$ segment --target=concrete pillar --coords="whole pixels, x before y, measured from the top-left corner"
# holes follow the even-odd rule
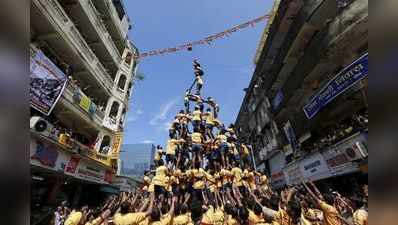
[[[50,190],[48,194],[47,201],[48,204],[56,204],[56,197],[60,190],[63,184],[64,180],[60,178],[54,178],[51,189]]]

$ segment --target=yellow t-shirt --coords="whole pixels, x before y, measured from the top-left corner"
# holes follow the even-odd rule
[[[202,223],[206,224],[219,225],[223,225],[224,223],[224,213],[222,208],[213,209],[215,208],[213,206],[209,206],[209,208],[203,216],[202,221]]]
[[[278,211],[274,214],[274,218],[273,218],[275,222],[279,223],[281,225],[294,225],[292,218],[288,215],[286,211],[282,209],[278,209],[280,210]]]
[[[193,188],[197,190],[201,190],[205,188],[205,175],[206,175],[205,171],[201,168],[199,169],[192,169],[191,172],[193,176],[195,179],[195,181],[193,185]]]
[[[194,111],[193,112],[193,119],[191,120],[196,121],[201,121],[201,114],[202,114],[200,110],[196,110]]]
[[[233,179],[233,184],[237,186],[238,187],[242,186],[243,185],[242,178],[242,172],[241,168],[237,167],[234,167],[231,171],[232,174],[234,178]]]
[[[227,143],[227,137],[225,135],[221,134],[220,133],[217,137],[217,141],[220,143]]]
[[[206,124],[214,125],[215,124],[214,120],[214,116],[212,112],[208,112],[206,118]]]
[[[243,151],[243,155],[247,156],[251,154],[250,153],[249,149],[246,145],[242,144]]]
[[[156,169],[156,174],[154,178],[152,180],[152,184],[164,187],[167,187],[168,181],[169,180],[167,174],[167,172],[168,170],[166,166],[161,166]]]
[[[250,187],[252,190],[256,189],[256,180],[254,172],[249,172],[248,176],[248,180]]]
[[[336,208],[335,207],[330,205],[323,201],[320,201],[319,203],[324,216],[325,225],[342,225],[342,223],[339,217],[338,216],[339,214]]]
[[[165,153],[164,152],[163,150],[157,150],[155,153],[154,160],[159,161],[161,158],[161,154]]]
[[[316,217],[320,219],[323,218],[322,214],[323,214],[321,210],[309,208],[305,213],[304,216],[307,217],[307,216],[310,217]],[[323,223],[321,221],[317,222],[313,221],[312,224],[313,225],[319,225]]]
[[[312,224],[309,220],[305,218],[304,214],[302,213],[300,218],[300,222],[301,224],[299,225],[312,225]]]
[[[353,224],[356,225],[368,225],[368,212],[366,210],[362,209],[358,209],[358,210],[354,212],[353,217]]]
[[[226,221],[226,225],[239,225],[238,221],[234,219],[231,215],[227,215]]]
[[[168,225],[170,224],[172,219],[171,215],[167,215],[169,214],[165,215],[166,216],[162,217],[160,221],[154,221],[149,224],[151,225]]]
[[[232,172],[226,169],[222,169],[220,172],[221,177],[222,175],[223,181],[223,185],[227,185],[225,184],[231,183],[231,177],[233,176]]]
[[[166,154],[169,155],[174,155],[176,154],[176,150],[178,146],[179,141],[175,139],[172,139],[168,140],[168,141]]]
[[[149,193],[153,193],[154,191],[154,185],[152,182],[149,186],[148,191]]]
[[[149,217],[147,217],[142,221],[137,225],[149,225]]]
[[[72,211],[64,223],[64,225],[77,225],[79,224],[82,217],[82,213],[77,211]]]
[[[173,221],[173,225],[192,225],[192,221],[191,218],[190,213],[186,213],[186,214],[179,215],[174,218]]]
[[[137,225],[146,219],[146,214],[141,212],[139,213],[130,213],[122,215],[123,214],[117,213],[116,213],[113,220],[113,224],[116,225]]]
[[[195,133],[192,133],[191,137],[192,143],[197,144],[202,144],[202,134],[198,132],[193,132]]]
[[[103,220],[101,219],[103,218],[99,217],[90,222],[86,222],[85,225],[99,225],[99,222]]]
[[[256,215],[252,210],[248,210],[249,212],[249,223],[254,225],[262,223],[266,223],[265,222],[264,218],[260,215]]]

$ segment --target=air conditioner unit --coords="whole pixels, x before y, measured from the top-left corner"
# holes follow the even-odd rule
[[[30,118],[30,129],[44,136],[49,137],[51,132],[53,128],[53,126],[52,124],[41,117],[39,116],[34,116]]]

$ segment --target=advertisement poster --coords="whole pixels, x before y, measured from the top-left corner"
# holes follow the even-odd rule
[[[118,154],[120,151],[121,146],[122,142],[123,134],[120,132],[118,132],[114,137],[114,141],[112,147],[112,154]]]
[[[80,157],[71,156],[70,160],[67,165],[65,169],[65,172],[74,174],[75,173],[80,161]]]
[[[43,165],[53,168],[55,167],[58,156],[58,151],[54,149],[49,145],[46,145],[39,141],[36,142],[36,146],[35,153],[30,158],[38,161]]]
[[[42,51],[31,48],[30,65],[30,106],[34,108],[44,114],[49,115],[55,106],[57,102],[62,94],[66,84],[67,80],[66,76],[50,59],[46,57]]]

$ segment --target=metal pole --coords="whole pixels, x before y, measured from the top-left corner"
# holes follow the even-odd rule
[[[254,157],[253,148],[251,144],[250,146],[251,152],[253,164],[255,170],[257,173],[257,169]]]

